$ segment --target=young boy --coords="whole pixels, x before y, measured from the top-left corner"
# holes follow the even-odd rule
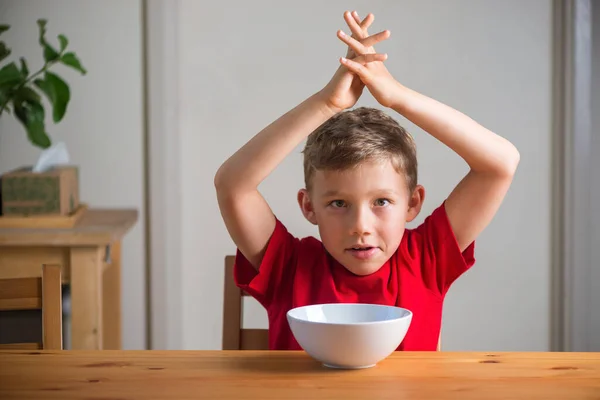
[[[270,349],[300,350],[288,326],[285,312],[298,306],[336,302],[356,302],[395,305],[413,311],[412,324],[398,350],[436,350],[440,331],[443,300],[451,284],[474,263],[474,240],[496,213],[510,185],[519,161],[519,154],[513,145],[457,111],[405,87],[393,78],[384,65],[385,55],[377,54],[372,46],[389,37],[388,30],[369,37],[367,29],[374,19],[371,13],[361,22],[356,12],[343,15],[353,36],[338,31],[338,38],[349,46],[347,57],[340,60],[341,66],[326,86],[260,132],[223,164],[215,176],[219,206],[228,231],[238,248],[234,272],[236,284],[256,298],[268,311]],[[417,229],[405,229],[405,224],[417,217],[424,200],[424,188],[417,183],[417,162],[414,142],[409,134],[390,117],[378,110],[366,108],[345,111],[355,105],[365,86],[381,105],[397,112],[451,148],[470,166],[470,171],[436,210]],[[257,187],[298,144],[308,137],[304,153],[305,188],[298,192],[298,202],[306,220],[318,226],[322,242],[312,237],[296,239],[273,214]]]

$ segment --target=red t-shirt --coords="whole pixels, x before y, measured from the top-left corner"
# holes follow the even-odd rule
[[[298,239],[291,235],[278,219],[258,272],[238,250],[234,270],[235,283],[260,302],[267,309],[269,324],[269,348],[273,350],[301,350],[288,325],[286,314],[292,308],[307,305],[329,303],[364,303],[394,305],[408,309],[414,313],[411,325],[403,341],[397,350],[414,351],[436,351],[441,324],[443,300],[451,284],[463,273],[474,264],[474,243],[461,253],[442,204],[415,229],[406,229],[397,252],[376,272],[366,276],[354,275],[331,257],[319,240],[313,237]]]

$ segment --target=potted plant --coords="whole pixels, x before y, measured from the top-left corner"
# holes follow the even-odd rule
[[[75,53],[67,50],[69,41],[66,36],[62,34],[58,35],[59,46],[58,50],[45,39],[47,21],[40,18],[37,22],[39,30],[39,43],[43,51],[44,63],[42,67],[35,72],[30,73],[28,64],[24,57],[20,57],[20,66],[14,61],[0,67],[0,116],[12,113],[23,126],[31,143],[36,146],[46,150],[52,144],[45,127],[45,110],[41,100],[41,95],[45,95],[52,106],[52,118],[54,123],[60,122],[66,113],[70,98],[70,92],[68,84],[58,75],[50,70],[54,65],[59,63],[70,67],[84,75],[86,71]],[[2,62],[11,54],[11,50],[0,39],[0,62]],[[0,35],[9,29],[9,25],[0,25]]]
[[[52,152],[60,150],[60,146],[53,147],[45,126],[46,113],[42,100],[42,96],[46,97],[52,108],[52,119],[54,123],[60,122],[66,113],[71,96],[69,87],[62,77],[50,70],[57,64],[63,64],[85,75],[86,71],[75,53],[67,50],[69,42],[66,36],[62,34],[58,35],[58,49],[46,41],[46,19],[39,19],[37,23],[39,30],[39,43],[43,52],[43,65],[34,72],[30,72],[27,61],[24,57],[20,57],[18,63],[14,61],[6,61],[12,51],[0,39],[0,117],[12,114],[22,124],[30,142],[42,150],[42,157],[51,157]],[[21,168],[2,175],[0,182],[0,216],[44,215],[68,215],[79,207],[77,167],[58,166],[50,171],[43,171],[27,168]],[[0,25],[0,35],[10,29],[9,25]]]

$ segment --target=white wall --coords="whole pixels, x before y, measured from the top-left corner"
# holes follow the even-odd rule
[[[513,186],[498,216],[479,239],[476,252],[477,266],[454,285],[446,304],[443,334],[445,350],[545,350],[549,349],[551,76],[551,1],[379,1],[278,2],[274,1],[232,2],[203,2],[183,0],[171,4],[177,9],[177,63],[177,84],[179,112],[177,137],[181,172],[182,322],[183,348],[218,349],[221,342],[223,257],[235,250],[220,218],[212,184],[214,174],[221,162],[261,129],[321,87],[331,78],[345,49],[334,33],[344,26],[342,14],[346,8],[355,8],[362,14],[372,11],[377,18],[371,32],[390,28],[393,37],[377,49],[389,53],[388,68],[402,83],[459,109],[515,143],[523,158]],[[415,135],[419,148],[421,182],[428,192],[421,220],[441,202],[467,170],[462,160],[417,128],[398,117]],[[260,187],[276,213],[296,236],[317,235],[316,229],[303,220],[294,197],[302,182],[300,146]],[[265,323],[263,310],[253,309],[247,320],[254,325]],[[367,93],[358,105],[376,105]]]
[[[159,0],[147,0],[146,5],[147,62],[148,128],[149,205],[149,228],[151,232],[149,244],[149,250],[151,274],[151,349],[180,349],[183,345],[183,330],[182,315],[183,311],[182,274],[181,262],[182,258],[182,226],[181,193],[182,165],[180,156],[182,144],[179,139],[179,127],[181,123],[179,89],[179,63],[175,62],[179,57],[180,44],[178,40],[179,28],[178,16],[179,12],[178,2]]]
[[[591,242],[592,258],[591,257],[592,265],[590,283],[593,287],[590,291],[591,297],[590,304],[595,305],[590,308],[592,314],[591,327],[592,334],[589,335],[590,345],[590,351],[600,351],[600,245],[600,179],[597,177],[600,172],[600,157],[597,156],[600,149],[600,3],[597,1],[592,1],[592,91],[591,89],[592,98],[592,171],[591,187],[592,195],[591,203],[593,212],[591,216],[592,234]]]
[[[89,73],[84,77],[64,67],[57,67],[56,71],[64,77],[71,89],[71,101],[65,118],[59,125],[53,125],[49,117],[48,129],[53,139],[65,141],[70,151],[72,162],[80,167],[80,187],[81,199],[93,207],[136,207],[140,213],[140,220],[125,238],[122,251],[123,331],[123,347],[129,349],[140,349],[146,347],[145,284],[143,141],[142,9],[140,0],[106,0],[102,1],[84,0],[0,0],[0,22],[12,25],[11,30],[2,35],[3,39],[13,51],[12,57],[25,56],[32,71],[42,66],[42,53],[38,44],[38,31],[36,19],[48,18],[48,39],[55,43],[57,34],[63,33],[68,37],[71,47],[79,56]],[[34,163],[40,151],[30,145],[20,124],[9,116],[0,120],[0,173],[24,165]]]

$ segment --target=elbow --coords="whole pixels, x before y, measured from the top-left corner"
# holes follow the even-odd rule
[[[254,185],[254,180],[242,171],[238,171],[236,167],[231,166],[227,163],[224,163],[216,172],[213,179],[213,182],[218,198],[225,198],[239,195],[257,189],[258,184]]]
[[[495,163],[493,168],[490,172],[495,176],[499,178],[512,180],[516,173],[520,160],[520,154],[514,145],[508,143],[505,150],[501,153]]]
[[[504,167],[504,173],[508,176],[512,178],[516,173],[518,166],[520,162],[520,153],[514,145],[509,143],[507,151],[505,156]]]
[[[222,169],[222,165],[217,171],[215,174],[213,181],[214,186],[217,191],[223,186],[223,179],[222,175],[223,175]]]
[[[222,166],[215,174],[213,181],[214,186],[216,194],[217,201],[220,209],[228,202],[228,200],[234,197],[231,191],[231,185],[228,181],[227,177],[223,170]]]
[[[510,143],[506,143],[505,147],[501,151],[486,159],[481,159],[481,164],[475,165],[471,165],[471,171],[483,174],[496,179],[508,180],[512,180],[517,170],[520,160],[520,154],[514,145]]]
[[[222,165],[216,172],[214,177],[213,182],[217,197],[220,200],[230,199],[239,195],[245,190],[245,186],[240,183],[239,177],[234,175],[226,165]]]
[[[215,174],[213,181],[214,186],[218,196],[225,194],[231,186],[229,179],[225,170],[224,171],[224,166],[221,166]]]

